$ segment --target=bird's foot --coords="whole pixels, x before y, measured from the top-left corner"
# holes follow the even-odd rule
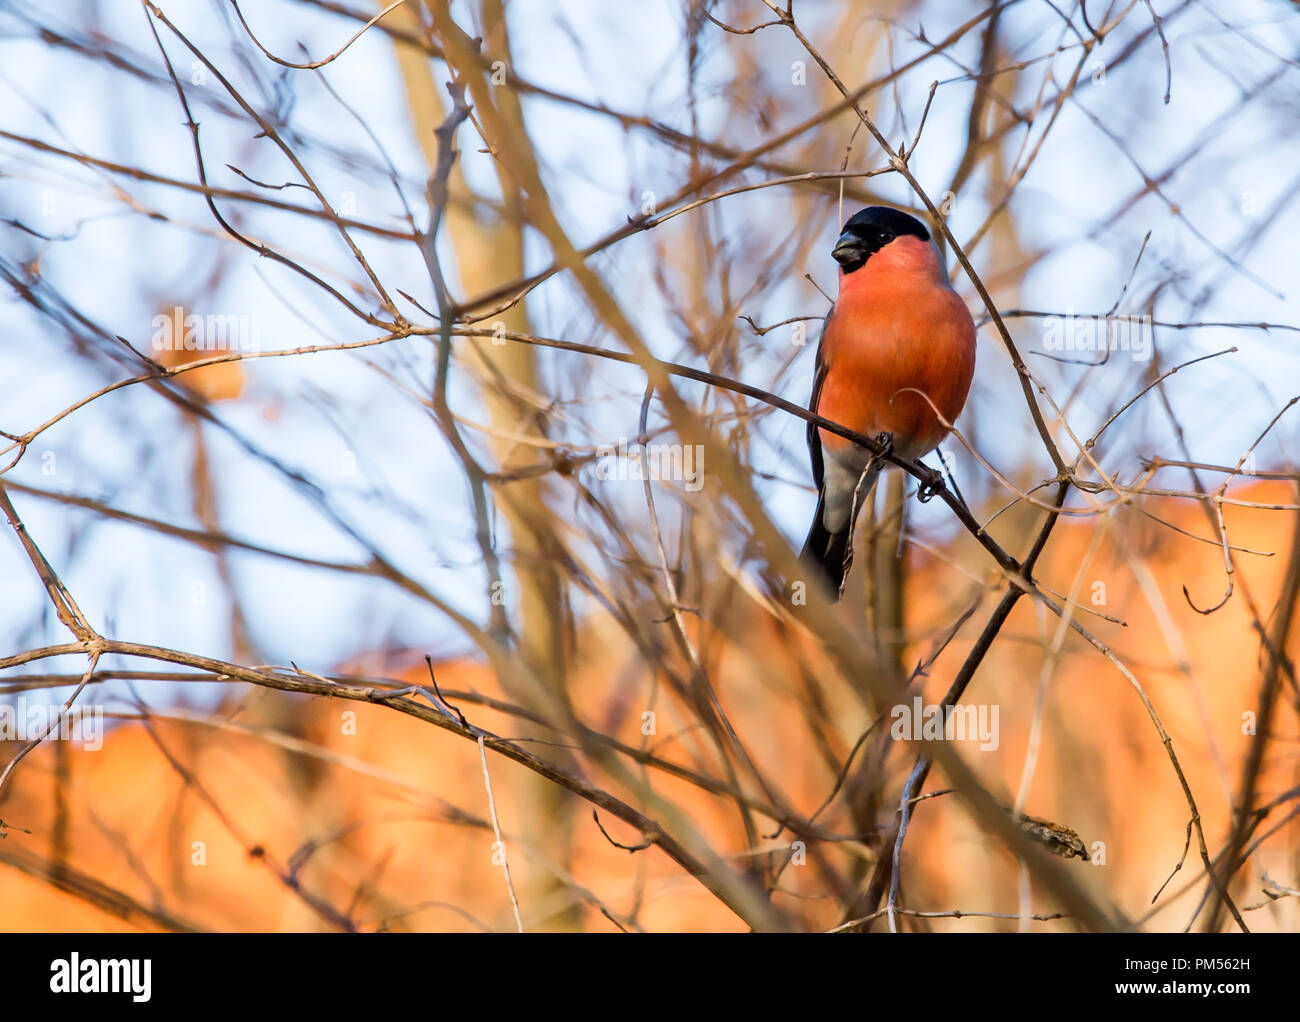
[[[926,503],[947,489],[942,472],[930,468],[924,464],[920,464],[923,474],[920,487],[917,493],[918,502]]]
[[[879,449],[874,455],[875,460],[882,461],[886,459],[893,453],[894,447],[894,439],[892,433],[885,431],[877,434],[874,439]]]

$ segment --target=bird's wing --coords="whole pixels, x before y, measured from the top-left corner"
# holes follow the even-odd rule
[[[826,331],[826,326],[834,312],[834,306],[825,319],[816,354],[814,382],[808,409],[816,414],[819,403],[820,395],[827,373],[828,367],[823,354]],[[815,486],[820,493],[823,484],[824,467],[822,446],[818,426],[814,423],[808,421],[806,430],[807,442],[809,449]]]

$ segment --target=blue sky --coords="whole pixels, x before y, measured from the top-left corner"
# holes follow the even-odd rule
[[[1297,323],[1295,160],[1299,31],[1286,3],[1204,3],[1168,19],[1172,101],[1164,105],[1165,70],[1158,42],[1112,73],[1104,68],[1150,20],[1139,8],[1105,42],[1009,206],[1023,246],[1045,254],[996,293],[1002,306],[1085,313],[1112,307],[1150,230],[1129,298],[1158,290],[1158,318]],[[431,377],[431,346],[411,339],[369,351],[261,361],[250,367],[245,396],[215,408],[231,431],[204,428],[225,530],[256,543],[337,562],[363,559],[363,550],[243,443],[247,442],[311,479],[382,551],[449,602],[481,618],[482,590],[465,488],[435,427],[413,396]],[[291,347],[375,336],[295,275],[224,240],[196,196],[88,169],[0,138],[0,213],[59,241],[1,229],[3,259],[15,265],[37,258],[42,278],[92,319],[143,347],[160,304],[258,316],[264,347]],[[174,92],[32,38],[32,21],[84,31],[88,12],[152,74],[161,70],[155,44],[136,4],[19,3],[0,5],[0,130],[191,181],[194,161]],[[185,543],[15,493],[28,526],[94,622],[122,638],[229,656],[228,605],[211,556]],[[515,2],[509,5],[516,67],[527,79],[577,97],[689,127],[679,5]],[[230,560],[256,645],[267,660],[324,672],[363,651],[403,646],[446,656],[470,645],[437,611],[383,583],[238,553]],[[103,398],[40,436],[10,479],[105,500],[123,509],[195,527],[189,476],[194,438],[171,404],[141,386]],[[401,206],[362,125],[330,98],[312,73],[269,68],[219,4],[190,1],[161,6],[250,97],[288,111],[312,170],[333,202],[352,196],[358,218],[400,227]],[[625,221],[644,191],[673,192],[690,167],[653,136],[560,103],[526,98],[527,124],[567,231],[583,243]],[[1155,333],[1164,366],[1236,344],[1239,353],[1180,373],[1170,393],[1197,458],[1231,464],[1296,390],[1296,334],[1206,328]],[[124,362],[79,355],[65,333],[9,295],[0,307],[0,429],[20,433],[128,371]],[[742,149],[766,137],[758,120],[734,115],[736,90],[776,96],[778,132],[831,98],[812,66],[805,96],[790,97],[790,63],[805,56],[787,32],[772,29],[705,48],[699,72],[700,132]],[[748,265],[808,229],[818,239],[803,270],[831,289],[838,209],[831,199],[810,205],[786,188],[727,198],[708,209],[743,288]],[[383,144],[422,226],[424,168],[388,40],[371,31],[323,73]],[[891,139],[915,128],[931,82],[941,79],[913,167],[924,187],[941,196],[960,156],[972,85],[953,64],[934,57],[870,100],[870,109]],[[981,332],[976,390],[962,424],[990,460],[1017,479],[1044,462],[1007,359],[988,329]],[[639,371],[544,352],[543,379],[561,396],[584,398],[561,435],[578,446],[634,436],[643,380]],[[652,283],[661,252],[691,241],[690,215],[624,243],[594,261],[659,356],[684,357],[680,325]],[[289,181],[292,170],[270,143],[204,101],[229,102],[213,81],[190,83],[212,182],[246,188],[227,163],[264,182]],[[773,414],[750,452],[755,469],[782,479],[761,486],[772,513],[797,543],[812,507],[801,423]],[[0,629],[6,652],[65,639],[13,537],[0,544]],[[1061,401],[1083,379],[1069,422],[1088,433],[1144,381],[1145,366],[1123,358],[1091,372],[1039,358],[1029,363]],[[354,23],[293,3],[245,4],[249,20],[268,49],[297,60],[337,50]],[[245,228],[323,272],[357,278],[335,233],[311,221],[225,204]],[[744,339],[740,377],[804,401],[811,373],[812,344],[779,379],[775,370],[791,353],[783,333]],[[558,278],[529,297],[535,333],[616,347]],[[1050,5],[1026,1],[1008,8],[1002,31],[1014,59],[1032,58],[1074,38]],[[1136,455],[1177,455],[1154,404],[1116,425],[1107,464],[1132,468]],[[427,274],[413,245],[361,238],[384,284],[433,303]],[[934,3],[900,16],[892,36],[895,62],[917,53],[916,26],[937,40],[970,15],[970,4]],[[767,288],[744,311],[760,323],[824,312],[825,302],[798,276]],[[977,174],[957,198],[950,224],[965,240],[988,212],[989,181]],[[1190,152],[1161,185],[1182,216],[1149,194],[1114,224],[1106,222],[1142,182]],[[1030,108],[1049,65],[1060,84],[1078,59],[1070,49],[1022,76],[1017,105]],[[1295,462],[1296,420],[1286,419],[1258,452],[1259,467]],[[821,44],[837,29],[841,4],[804,2],[796,12]],[[462,158],[471,183],[493,189],[491,160],[466,130]],[[482,422],[475,391],[461,374],[451,385],[457,411]],[[984,492],[988,477],[960,450],[957,474],[968,494]],[[1042,353],[1043,323],[1010,322],[1022,351]],[[883,70],[884,50],[866,51],[861,67],[840,66],[851,85]],[[980,273],[998,274],[996,239],[973,254]],[[916,528],[945,533],[941,509],[918,508]],[[758,3],[725,9],[738,24],[768,20]],[[170,223],[130,213],[122,194],[167,214]],[[880,156],[859,137],[851,165],[877,166]],[[887,199],[909,202],[902,180],[876,179]],[[194,75],[181,46],[162,33],[182,76]],[[1276,75],[1245,110],[1231,115],[1243,92]],[[967,65],[978,59],[974,34],[953,51]],[[839,154],[848,140],[836,126],[819,144]],[[530,239],[530,267],[549,262],[543,243]],[[1085,108],[1123,140],[1125,153],[1084,112]],[[1244,271],[1232,269],[1211,245],[1240,258]],[[964,278],[957,285],[978,315],[978,300]],[[329,147],[367,157],[359,162],[333,158]],[[1018,131],[1005,151],[1010,162],[1026,133]]]

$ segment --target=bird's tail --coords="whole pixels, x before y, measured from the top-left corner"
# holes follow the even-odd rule
[[[822,501],[819,501],[813,522],[800,555],[800,560],[821,584],[826,586],[833,602],[838,601],[847,566],[845,562],[849,552],[849,542],[852,530],[848,523],[840,532],[830,533],[824,525],[822,518]]]
[[[823,516],[826,493],[824,488],[820,495],[812,524],[800,555],[800,560],[814,576],[826,585],[833,603],[839,600],[845,576],[851,563],[853,531],[856,518],[870,499],[879,468],[870,466],[860,478],[856,488],[856,500],[847,521],[839,531],[831,532],[824,525]]]

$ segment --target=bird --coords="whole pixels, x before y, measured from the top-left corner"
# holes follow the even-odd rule
[[[910,214],[886,205],[862,208],[846,222],[831,254],[839,266],[838,295],[824,323],[817,354],[809,411],[875,439],[900,458],[914,461],[936,448],[963,409],[974,374],[976,348],[974,323],[966,304],[951,287],[942,258],[925,225]],[[850,556],[853,524],[885,462],[865,447],[809,422],[807,439],[818,498],[816,512],[800,556],[809,573],[823,580],[834,602],[840,598]]]

